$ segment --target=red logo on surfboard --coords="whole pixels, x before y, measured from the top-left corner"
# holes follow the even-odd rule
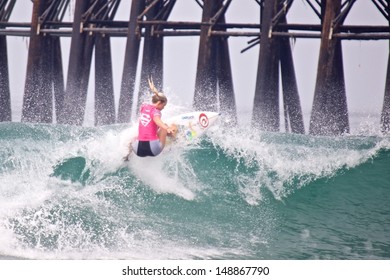
[[[209,120],[206,114],[204,113],[203,113],[199,115],[199,124],[204,128],[208,127],[209,123]]]

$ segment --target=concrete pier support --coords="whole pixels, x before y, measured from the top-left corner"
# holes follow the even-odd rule
[[[217,66],[218,88],[218,92],[220,111],[225,113],[227,119],[231,125],[235,125],[238,123],[235,96],[233,82],[233,78],[230,60],[228,37],[221,36],[217,38]],[[222,17],[221,22],[225,24],[225,16],[220,16]]]
[[[339,14],[341,10],[341,0],[334,0],[332,1],[323,1],[322,7],[323,11],[323,19],[320,50],[317,75],[315,91],[314,96],[312,113],[310,121],[309,133],[313,135],[339,135],[345,133],[349,133],[349,124],[344,76],[341,40],[333,37],[333,33],[339,31],[333,27],[333,21]]]
[[[154,30],[159,27],[150,25],[145,27],[144,38],[142,62],[141,69],[140,84],[139,95],[138,93],[137,112],[142,102],[146,101],[150,102],[151,95],[148,83],[148,78],[151,77],[155,85],[158,90],[162,91],[163,87],[163,37],[154,34]],[[165,18],[158,18],[163,8],[163,0],[156,1],[150,0],[146,0],[146,5],[148,6],[153,4],[146,14],[146,20],[156,20],[158,19],[165,20]]]
[[[71,42],[68,71],[65,97],[64,102],[64,115],[67,117],[58,121],[70,125],[83,125],[84,117],[87,95],[88,83],[94,40],[95,39],[82,30],[83,24],[82,17],[90,5],[90,0],[76,0],[73,25],[72,37]]]
[[[54,37],[52,39],[53,46],[52,52],[53,50],[53,65],[52,72],[53,86],[54,94],[55,110],[57,122],[67,117],[64,114],[64,97],[65,93],[64,76],[63,70],[62,53],[61,47],[60,38]]]
[[[111,52],[110,37],[98,34],[95,39],[95,126],[112,124],[116,122],[115,117],[115,105],[113,83],[112,65],[111,56]]]
[[[118,113],[117,122],[122,123],[129,122],[131,117],[132,111],[135,87],[137,71],[137,68],[139,53],[141,38],[140,30],[138,29],[137,22],[138,17],[142,12],[145,8],[145,0],[133,0],[131,6],[130,17],[128,27],[127,41],[126,46],[124,62],[124,66],[121,85]]]
[[[7,39],[5,35],[0,35],[0,122],[10,121],[12,120],[11,103],[9,73],[8,62],[7,43]],[[16,0],[10,0],[12,1],[5,0],[7,1],[1,1],[0,10],[0,22],[8,22],[10,16],[12,12]]]
[[[215,37],[211,37],[209,34],[210,26],[201,26],[200,39],[198,53],[198,58],[194,97],[193,102],[193,107],[198,110],[218,111],[217,81],[217,71],[216,67],[217,55],[217,45]],[[205,0],[203,5],[202,22],[209,22],[216,13],[222,4],[222,0]]]
[[[11,121],[11,102],[9,82],[8,60],[7,53],[7,43],[6,36],[0,36],[0,122]]]
[[[232,75],[227,37],[221,37],[211,36],[212,29],[223,30],[214,26],[215,23],[225,23],[225,18],[224,13],[231,1],[227,1],[224,6],[222,0],[205,0],[203,7],[202,22],[211,24],[201,26],[199,49],[197,71],[196,75],[195,90],[193,102],[193,107],[198,110],[223,111],[233,124],[237,123],[236,107]]]
[[[95,35],[95,112],[95,126],[112,124],[116,122],[115,109],[114,87],[112,70],[111,47],[111,43],[110,36],[104,33],[99,33]],[[95,8],[91,19],[108,23],[113,21],[113,18],[120,3],[120,0],[110,2],[106,1],[99,1]]]
[[[289,38],[272,36],[273,31],[281,31],[286,32],[286,30],[279,30],[278,24],[287,25],[286,14],[291,3],[284,6],[287,3],[279,0],[264,0],[262,8],[260,48],[256,86],[252,119],[252,126],[267,131],[279,131],[280,127],[280,116],[279,93],[280,84],[279,71],[280,69],[284,111],[285,130],[301,134],[305,133],[302,112],[295,73],[293,57]]]
[[[285,128],[286,132],[290,131],[294,133],[303,134],[305,133],[304,123],[297,82],[296,78],[295,71],[293,56],[290,42],[290,38],[280,38],[280,64],[282,80],[283,98],[284,109],[285,123]],[[281,23],[287,23],[286,19],[284,16]]]
[[[39,17],[47,8],[49,4],[49,0],[34,0],[32,19],[31,22],[31,31],[29,48],[28,53],[27,71],[26,76],[25,89],[22,112],[22,121],[27,122],[34,122],[51,123],[53,119],[53,106],[52,77],[52,71],[53,65],[52,61],[53,49],[53,42],[52,38],[46,36],[39,31],[39,24],[38,26]]]
[[[381,116],[381,128],[382,132],[387,134],[390,133],[390,47],[389,49],[387,71],[387,72],[385,84],[385,89],[383,105]],[[390,14],[390,1],[387,1],[387,5],[385,10],[387,14],[388,18]],[[390,19],[389,21],[389,26],[390,24]]]
[[[300,100],[296,78],[294,65],[292,52],[290,44],[289,39],[282,39],[280,43],[281,74],[282,78],[283,100],[284,108],[285,124],[285,128],[286,132],[290,131],[294,133],[303,134],[305,133],[302,111],[301,107]]]
[[[260,50],[258,64],[258,69],[256,83],[254,102],[252,118],[252,126],[266,131],[279,131],[280,122],[279,111],[279,68],[280,50],[279,52],[280,45],[275,37],[270,37],[270,27],[271,21],[275,14],[278,8],[278,4],[279,0],[265,0],[263,3],[263,7],[261,25]]]
[[[100,25],[108,24],[112,21],[118,6],[119,0],[114,1],[94,0],[76,0],[70,50],[66,92],[63,102],[64,106],[64,112],[63,117],[59,118],[58,122],[73,125],[82,125],[84,122],[84,117],[86,106],[89,80],[93,51],[95,46],[95,125],[105,125],[115,123],[115,108],[113,84],[111,55],[110,36],[103,33],[95,33],[84,30],[86,28],[103,27]]]
[[[381,116],[381,128],[382,132],[386,134],[390,132],[390,52],[389,54],[387,70],[387,73],[385,85],[385,89],[383,105]]]

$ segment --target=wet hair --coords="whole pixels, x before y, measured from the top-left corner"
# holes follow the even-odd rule
[[[167,99],[165,95],[163,93],[159,92],[155,86],[151,77],[148,78],[148,83],[151,90],[153,94],[152,99],[152,103],[155,104],[159,102],[166,104],[167,103]]]
[[[154,95],[152,97],[152,103],[154,104],[160,102],[166,104],[168,100],[167,101],[167,97],[164,94],[160,93],[154,93]]]

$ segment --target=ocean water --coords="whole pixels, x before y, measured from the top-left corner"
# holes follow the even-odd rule
[[[224,123],[213,126],[205,137],[187,146],[174,146],[156,158],[131,158],[127,164],[121,160],[126,150],[123,132],[127,126],[81,127],[18,123],[0,123],[0,258],[7,259],[23,258],[32,259],[366,259],[390,259],[390,138],[376,133],[358,132],[350,135],[337,137],[319,137],[281,133],[258,132],[244,127],[224,129]]]

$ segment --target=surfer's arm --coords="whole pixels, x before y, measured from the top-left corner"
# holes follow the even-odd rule
[[[167,133],[171,133],[173,132],[171,128],[166,124],[163,122],[159,116],[155,116],[153,119],[153,120],[159,128],[163,129],[167,131]]]

